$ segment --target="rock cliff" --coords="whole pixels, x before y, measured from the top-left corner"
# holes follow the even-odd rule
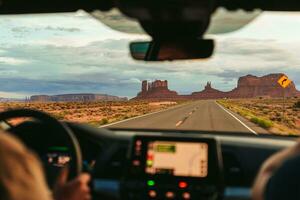
[[[30,101],[47,102],[76,102],[95,101],[125,101],[128,99],[126,98],[125,98],[114,96],[103,94],[91,94],[87,93],[89,94],[65,94],[49,96],[50,95],[35,95],[30,97]]]
[[[163,81],[159,80],[157,80],[153,82],[149,82],[149,84],[146,80],[142,82],[142,85],[141,92],[138,93],[137,97],[134,98],[134,100],[151,99],[167,99],[178,98],[179,94],[178,96],[177,92],[169,90],[168,88],[168,84],[167,80]]]
[[[143,81],[142,84],[141,92],[138,93],[137,97],[133,98],[135,100],[154,100],[177,99],[208,99],[231,98],[253,98],[260,97],[271,98],[282,97],[284,93],[285,97],[293,97],[297,96],[300,97],[300,92],[296,88],[294,83],[292,82],[289,86],[284,89],[277,83],[280,77],[285,74],[279,73],[275,74],[270,74],[265,76],[259,77],[251,75],[247,75],[239,78],[238,80],[237,87],[232,90],[228,92],[224,92],[213,88],[211,82],[208,82],[203,91],[195,92],[189,95],[180,95],[176,92],[168,89],[168,83],[166,80],[164,81],[157,80],[153,82],[148,83],[147,81]]]
[[[190,96],[192,97],[190,98],[197,99],[208,99],[223,98],[227,95],[226,92],[223,92],[213,88],[212,89],[211,82],[208,82],[206,86],[205,85],[205,89],[199,92],[193,92]]]
[[[229,94],[229,97],[234,98],[250,98],[262,96],[271,97],[281,97],[284,95],[283,94],[288,97],[299,96],[300,92],[296,90],[295,84],[292,82],[288,87],[284,89],[277,83],[278,79],[284,75],[285,74],[279,73],[277,74],[270,74],[265,76],[259,77],[251,75],[244,76],[239,78],[238,83],[236,88],[232,90]]]

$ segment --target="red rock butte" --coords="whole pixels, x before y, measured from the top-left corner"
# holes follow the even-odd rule
[[[189,95],[179,95],[176,91],[172,91],[168,89],[168,80],[155,80],[154,82],[142,81],[142,85],[141,90],[133,100],[163,100],[186,99],[209,99],[232,98],[255,98],[259,97],[270,98],[277,98],[285,96],[286,97],[300,97],[300,91],[297,90],[293,82],[287,87],[284,89],[276,82],[285,74],[281,73],[276,74],[271,74],[260,77],[249,75],[243,76],[238,79],[237,87],[230,91],[226,92],[218,90],[213,88],[211,82],[207,82],[207,84],[203,90],[198,92],[194,92]]]

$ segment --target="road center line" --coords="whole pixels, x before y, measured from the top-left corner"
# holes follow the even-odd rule
[[[192,114],[194,113],[192,112],[190,112],[189,115],[185,116],[182,120],[178,121],[175,126],[177,127],[184,123],[191,115]]]
[[[183,123],[182,119],[181,121],[178,121],[175,126],[177,127],[181,125]]]
[[[239,119],[230,112],[227,110],[225,108],[215,101],[216,104],[222,109],[230,115],[239,122],[246,128],[251,132],[256,135],[258,135],[254,130],[249,127]]]
[[[176,106],[161,110],[154,112],[149,113],[142,115],[138,116],[123,120],[111,123],[104,125],[99,126],[99,128],[103,128],[118,124],[129,121],[134,120],[140,118],[141,118],[152,115],[156,114],[170,110],[183,107],[187,105],[189,105],[189,103],[185,104],[181,104],[177,105]]]

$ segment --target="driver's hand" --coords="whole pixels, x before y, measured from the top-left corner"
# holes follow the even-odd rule
[[[297,144],[289,148],[283,150],[271,156],[270,158],[265,161],[260,170],[257,176],[252,189],[252,194],[253,200],[262,200],[264,199],[264,195],[267,184],[270,178],[276,170],[280,168],[285,161],[295,156],[300,155],[300,140],[298,140]]]
[[[89,174],[85,173],[80,174],[80,175],[73,180],[67,182],[69,171],[67,167],[65,167],[62,171],[58,178],[54,188],[54,192],[53,192],[55,200],[90,200],[91,198],[90,189],[88,184],[90,180],[91,179]]]

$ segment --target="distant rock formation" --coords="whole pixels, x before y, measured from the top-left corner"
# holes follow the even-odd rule
[[[30,101],[39,102],[82,102],[101,101],[127,101],[128,99],[126,98],[114,96],[103,94],[91,94],[88,93],[84,94],[63,94],[50,96],[48,95],[35,95],[30,97]]]
[[[207,86],[206,84],[205,89],[199,92],[193,92],[190,96],[192,97],[190,98],[197,99],[208,99],[223,98],[228,94],[225,92],[220,91],[216,89],[212,88],[211,83],[212,82],[207,82]]]
[[[148,83],[147,81],[143,81],[141,90],[133,100],[156,100],[179,99],[208,99],[231,98],[253,98],[260,97],[271,98],[282,97],[284,93],[285,97],[300,97],[300,92],[296,88],[294,83],[292,82],[287,88],[283,89],[277,82],[280,77],[285,74],[279,73],[275,74],[270,74],[265,76],[259,77],[251,75],[247,75],[239,78],[238,80],[237,87],[232,90],[228,92],[224,92],[213,88],[211,82],[208,82],[203,91],[195,92],[189,95],[180,95],[176,92],[168,89],[168,83],[166,80],[164,81],[157,80],[153,82]]]
[[[286,97],[300,96],[300,92],[296,90],[295,84],[292,82],[289,86],[284,89],[276,82],[285,74],[279,73],[276,74],[271,74],[260,77],[255,76],[251,75],[244,76],[239,78],[238,83],[236,88],[229,92],[229,97],[234,98],[246,98],[261,97],[259,96],[266,97],[282,97],[284,93]]]
[[[168,82],[166,79],[165,81],[157,80],[153,82],[149,82],[148,84],[148,81],[144,80],[143,82],[142,80],[142,85],[141,92],[138,93],[137,97],[133,98],[136,100],[143,99],[169,99],[178,98],[178,96],[177,92],[169,90],[168,87]]]

